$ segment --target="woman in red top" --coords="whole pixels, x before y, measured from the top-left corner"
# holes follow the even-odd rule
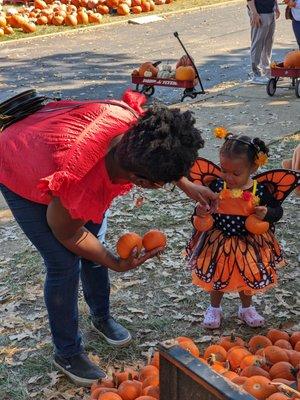
[[[125,194],[135,185],[145,188],[156,188],[173,181],[190,197],[208,207],[213,207],[217,197],[207,188],[196,186],[185,178],[196,157],[198,149],[203,147],[203,141],[190,112],[181,113],[178,109],[156,108],[144,112],[140,106],[146,101],[143,95],[127,91],[122,101],[62,101],[49,103],[41,109],[6,128],[0,135],[0,189],[21,228],[40,253],[46,266],[45,299],[55,349],[54,364],[79,385],[89,385],[98,378],[104,377],[105,373],[89,360],[84,352],[78,330],[78,289],[80,277],[85,299],[90,309],[93,327],[112,345],[126,345],[131,339],[130,333],[110,316],[108,268],[116,271],[123,272],[137,267],[163,249],[159,248],[140,256],[133,252],[127,260],[120,259],[102,245],[106,224],[105,213],[111,202],[116,196]]]

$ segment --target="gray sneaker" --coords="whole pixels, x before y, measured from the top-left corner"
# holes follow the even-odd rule
[[[257,76],[255,75],[249,82],[249,83],[254,84],[261,85],[265,85],[269,82],[269,78],[266,76]]]

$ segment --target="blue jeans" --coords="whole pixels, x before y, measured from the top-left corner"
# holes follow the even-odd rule
[[[16,220],[25,234],[42,256],[46,269],[46,276],[44,288],[44,294],[54,346],[57,354],[63,357],[70,357],[83,351],[81,336],[78,329],[78,299],[79,279],[81,279],[84,297],[90,309],[91,315],[102,320],[109,318],[109,305],[110,285],[107,267],[96,265],[92,262],[81,258],[68,250],[56,239],[49,227],[46,218],[47,206],[33,202],[21,197],[0,183],[0,189]],[[87,223],[85,227],[102,241],[104,240],[107,223],[106,214],[102,224]]]
[[[292,23],[294,34],[296,38],[296,40],[298,44],[299,50],[300,48],[300,21],[293,20]]]

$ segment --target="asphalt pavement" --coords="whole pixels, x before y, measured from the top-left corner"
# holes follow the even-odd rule
[[[165,20],[146,25],[136,25],[125,23],[121,25],[109,25],[90,30],[81,31],[14,42],[0,43],[0,101],[22,90],[35,88],[48,94],[60,92],[63,97],[80,98],[88,98],[119,97],[125,88],[132,85],[130,79],[130,72],[144,61],[153,61],[162,60],[174,63],[184,53],[172,32],[177,31],[195,61],[200,73],[205,89],[218,85],[225,81],[246,81],[249,70],[249,20],[244,2],[235,2],[231,4],[205,8],[198,11],[166,16]],[[274,49],[274,60],[281,60],[285,52],[297,47],[290,22],[284,19],[282,7],[282,15],[277,25]],[[181,98],[181,89],[159,88],[154,95],[165,103],[176,103]]]

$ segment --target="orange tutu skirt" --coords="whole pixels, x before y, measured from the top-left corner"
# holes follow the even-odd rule
[[[266,290],[277,284],[277,277],[276,268],[284,266],[284,262],[281,249],[271,230],[261,235],[255,235],[250,233],[244,236],[225,236],[219,229],[213,229],[205,233],[196,232],[192,238],[187,248],[188,260],[190,266],[192,270],[193,283],[201,287],[207,291],[217,290],[225,292],[236,292],[243,291],[249,295]]]

